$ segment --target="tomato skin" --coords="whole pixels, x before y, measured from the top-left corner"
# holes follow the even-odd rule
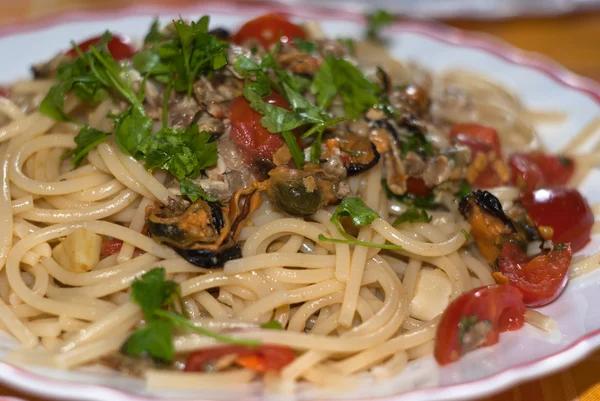
[[[296,38],[305,39],[307,38],[306,32],[299,26],[291,22],[280,14],[266,14],[249,21],[241,27],[239,31],[233,36],[233,43],[240,44],[250,39],[257,39],[265,49],[269,48],[279,40],[281,35],[281,42],[286,43],[291,41]]]
[[[506,285],[493,285],[477,288],[465,293],[454,300],[443,313],[438,326],[435,341],[434,356],[439,365],[444,365],[456,361],[470,349],[465,350],[460,338],[462,319],[476,317],[478,322],[489,321],[489,328],[486,338],[477,344],[476,348],[490,346],[498,342],[500,332],[516,330],[522,327],[524,323],[525,307],[522,294],[516,287],[506,283]]]
[[[450,134],[450,139],[458,141],[471,148],[473,153],[494,151],[500,158],[502,154],[500,139],[496,130],[492,128],[473,123],[461,123],[453,125]]]
[[[564,187],[554,187],[552,188],[543,188],[525,192],[520,195],[520,201],[537,226],[547,226],[553,229],[552,241],[556,244],[569,242],[574,253],[580,250],[589,242],[592,227],[594,223],[594,216],[585,198],[575,189]]]
[[[480,188],[493,188],[505,184],[505,181],[499,173],[499,169],[506,170],[507,168],[502,159],[502,152],[500,139],[496,130],[492,128],[473,123],[463,123],[453,125],[449,137],[451,141],[460,143],[470,148],[474,162],[479,153],[487,156],[487,163],[472,182],[476,186]]]
[[[544,255],[539,255],[532,259],[523,251],[512,243],[505,243],[502,248],[498,261],[498,266],[501,273],[510,280],[511,284],[517,287],[523,295],[523,301],[527,306],[534,307],[545,305],[556,299],[565,287],[569,277],[568,273],[571,264],[572,252],[570,244],[564,244],[561,249],[556,248]]]
[[[512,155],[509,162],[512,172],[512,178],[513,182],[525,190],[531,191],[544,186],[554,186],[563,185],[567,183],[573,175],[575,166],[574,161],[570,158],[554,155],[550,155],[539,152],[534,152],[530,153],[517,153]]]
[[[111,40],[109,41],[107,46],[110,53],[116,61],[118,61],[131,58],[135,53],[135,48],[131,46],[126,38],[118,36],[113,36]],[[84,53],[88,50],[90,46],[95,45],[101,40],[102,36],[97,36],[84,41],[78,44],[78,46]],[[78,55],[75,49],[70,49],[66,54],[74,57]]]
[[[122,240],[115,238],[105,240],[102,246],[101,253],[102,256],[109,256],[116,253],[120,252],[123,242]]]
[[[408,177],[406,181],[407,187],[407,192],[417,196],[425,196],[429,195],[432,191],[432,189],[426,186],[422,178]]]
[[[236,355],[236,364],[258,372],[275,371],[279,371],[295,359],[295,355],[289,347],[265,344],[259,347],[253,348],[235,345],[227,346],[220,346],[196,351],[188,357],[184,371],[191,372],[201,372],[205,371],[205,366],[210,363],[228,355]]]
[[[231,102],[230,109],[231,131],[230,135],[233,142],[243,151],[247,162],[251,162],[258,158],[264,158],[272,160],[274,152],[283,146],[285,142],[279,134],[272,134],[265,128],[261,125],[260,121],[263,116],[251,108],[249,103],[242,95]],[[290,107],[285,98],[274,92],[263,98],[264,101],[286,109],[290,111]]]

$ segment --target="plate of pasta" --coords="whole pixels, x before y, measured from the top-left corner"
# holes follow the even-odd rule
[[[347,399],[432,400],[480,397],[573,363],[600,345],[598,246],[594,216],[600,209],[597,182],[600,88],[549,61],[487,38],[441,26],[415,22],[392,23],[381,14],[367,18],[348,12],[228,3],[210,4],[195,9],[143,8],[122,14],[79,14],[3,32],[0,49],[12,59],[0,67],[0,152],[2,188],[0,207],[0,381],[24,390],[61,399],[110,400],[183,399],[191,400],[278,399],[301,400]]]

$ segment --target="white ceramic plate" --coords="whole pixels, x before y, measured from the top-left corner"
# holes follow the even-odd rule
[[[600,271],[571,282],[559,300],[541,310],[559,322],[559,332],[545,334],[531,327],[502,335],[500,345],[475,351],[456,363],[440,369],[431,358],[415,361],[399,376],[386,383],[374,385],[365,380],[355,390],[331,393],[303,387],[298,395],[288,399],[317,400],[333,399],[424,400],[461,400],[483,396],[565,367],[579,360],[600,345]],[[552,62],[536,55],[520,51],[492,38],[467,33],[443,26],[406,23],[394,26],[388,32],[391,37],[391,52],[397,57],[415,60],[436,71],[451,67],[465,67],[490,76],[502,82],[521,96],[526,105],[534,109],[562,110],[568,114],[568,120],[558,125],[539,126],[543,142],[552,151],[556,151],[600,113],[600,87],[591,81],[577,76]],[[269,11],[282,11],[300,19],[321,19],[326,32],[332,36],[361,36],[361,15],[339,11],[326,11],[308,6],[289,8],[282,6],[271,7],[222,2],[206,4],[200,9],[136,8],[114,14],[74,14],[5,30],[0,40],[0,53],[6,57],[0,67],[0,81],[8,81],[26,77],[31,63],[48,58],[67,47],[70,39],[83,39],[107,29],[140,38],[146,31],[153,15],[161,15],[165,20],[182,15],[188,18],[210,13],[213,26],[235,27],[254,16]],[[62,399],[127,401],[183,398],[189,400],[209,400],[218,399],[237,400],[284,399],[277,395],[263,395],[257,386],[222,393],[199,390],[192,393],[152,392],[145,389],[141,381],[112,374],[56,371],[38,368],[25,369],[2,362],[7,350],[17,345],[5,337],[0,339],[0,381],[30,392]],[[600,203],[600,188],[592,184],[599,178],[598,171],[593,171],[584,182],[581,189],[591,203]],[[595,252],[600,244],[600,238],[596,238],[582,253]]]

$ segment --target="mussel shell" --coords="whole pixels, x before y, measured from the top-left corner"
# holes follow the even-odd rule
[[[293,216],[303,217],[311,215],[317,212],[323,206],[323,197],[318,187],[311,191],[307,189],[302,180],[290,180],[288,181],[273,181],[268,191],[268,196],[272,203],[281,210]]]
[[[234,245],[225,249],[220,249],[216,252],[208,249],[185,249],[173,247],[174,250],[181,256],[190,263],[200,267],[209,268],[219,268],[223,266],[226,261],[242,258],[241,247],[238,245]]]
[[[351,176],[359,174],[364,172],[375,166],[379,162],[380,158],[380,154],[377,150],[376,146],[371,141],[371,145],[373,156],[370,162],[363,164],[351,163],[345,166],[347,172],[347,176]]]

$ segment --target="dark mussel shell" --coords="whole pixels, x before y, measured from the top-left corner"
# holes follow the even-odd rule
[[[499,200],[494,195],[487,191],[482,190],[478,190],[461,199],[459,203],[459,211],[467,220],[473,206],[473,200],[481,209],[500,220],[513,231],[516,231],[512,221],[505,213]]]
[[[189,262],[197,266],[208,268],[222,267],[226,261],[241,257],[241,249],[237,244],[237,239],[239,232],[251,214],[260,205],[260,198],[258,190],[252,188],[248,190],[240,190],[233,196],[228,206],[222,206],[218,203],[199,200],[186,207],[180,202],[174,201],[167,205],[160,205],[149,207],[146,213],[146,222],[149,235],[156,241],[169,246]]]

